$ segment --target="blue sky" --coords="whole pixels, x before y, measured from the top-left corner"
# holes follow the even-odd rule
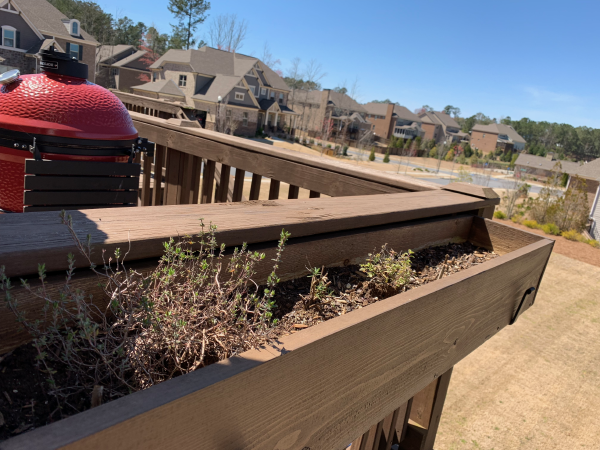
[[[332,0],[271,1],[216,0],[211,2],[210,16],[233,12],[249,22],[248,38],[240,52],[260,56],[265,42],[269,43],[273,55],[281,60],[281,69],[285,74],[293,58],[298,57],[303,61],[318,60],[328,74],[322,81],[323,88],[333,88],[346,81],[349,86],[356,78],[359,82],[361,102],[389,98],[413,110],[425,104],[441,110],[447,104],[460,107],[464,117],[481,112],[493,118],[505,116],[589,126],[600,128],[600,72],[598,25],[600,1],[580,1],[526,0],[516,1],[380,0],[376,1]],[[163,32],[170,32],[170,23],[175,23],[167,8],[167,0],[96,0],[106,11],[118,17],[127,16],[133,20],[155,25]],[[205,35],[210,19],[197,32],[199,39]]]

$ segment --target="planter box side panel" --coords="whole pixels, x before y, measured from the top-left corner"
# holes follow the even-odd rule
[[[284,338],[271,348],[246,352],[242,355],[170,381],[9,441],[4,449],[64,447],[70,449],[105,448],[120,449],[143,448],[192,448],[287,449],[308,447],[312,450],[343,448],[374,424],[380,421],[508,324],[517,308],[524,291],[532,286],[537,287],[552,248],[552,241],[541,240],[516,251],[411,291],[393,297]],[[249,368],[240,372],[245,363]]]

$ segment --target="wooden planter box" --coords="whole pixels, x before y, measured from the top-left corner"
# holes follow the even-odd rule
[[[253,350],[39,429],[0,444],[1,449],[69,448],[154,449],[177,448],[219,449],[343,449],[374,425],[380,423],[443,375],[449,372],[455,364],[510,323],[527,289],[534,287],[536,291],[527,297],[520,314],[533,305],[554,241],[477,217],[477,207],[485,201],[474,199],[459,211],[439,210],[426,214],[406,214],[395,219],[381,212],[379,220],[329,229],[326,221],[302,237],[292,237],[285,251],[281,272],[283,280],[306,274],[307,259],[312,266],[332,266],[360,262],[370,252],[386,243],[395,250],[416,249],[453,242],[468,241],[496,252],[502,256],[479,265],[283,338],[271,347]],[[255,242],[270,257],[275,247],[271,239]],[[335,199],[322,199],[310,204],[317,208]],[[426,449],[425,437],[418,447]],[[375,432],[387,432],[380,425]],[[387,194],[386,199],[402,198]],[[356,204],[361,198],[348,199]]]

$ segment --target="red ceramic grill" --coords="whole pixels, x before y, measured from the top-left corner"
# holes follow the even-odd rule
[[[0,209],[12,212],[23,212],[24,175],[26,159],[107,162],[130,162],[138,143],[138,135],[126,108],[114,94],[100,86],[87,81],[87,66],[51,48],[42,52],[41,67],[44,73],[20,76],[18,71],[10,71],[0,76],[0,187]]]

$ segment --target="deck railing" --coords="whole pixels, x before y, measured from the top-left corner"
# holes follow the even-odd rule
[[[140,206],[232,202],[244,201],[244,187],[246,183],[247,200],[280,199],[287,189],[287,199],[298,199],[302,190],[308,190],[308,198],[317,198],[322,195],[334,197],[423,191],[439,189],[435,185],[411,178],[379,171],[272,146],[259,142],[193,127],[182,126],[175,120],[167,120],[131,111],[134,124],[140,135],[156,143],[155,158],[140,158],[143,170],[140,199]],[[263,180],[269,183],[268,189],[261,195]],[[156,177],[154,173],[163,173],[163,177]],[[162,179],[161,189],[155,189]]]

